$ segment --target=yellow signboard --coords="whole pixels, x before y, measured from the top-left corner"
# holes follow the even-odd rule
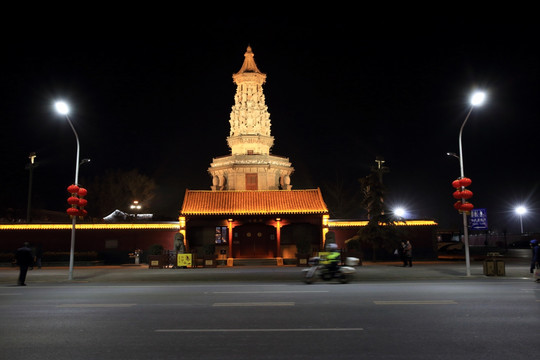
[[[192,267],[192,254],[177,254],[177,266],[180,267]]]

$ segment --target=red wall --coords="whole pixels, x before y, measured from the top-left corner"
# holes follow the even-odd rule
[[[123,230],[77,230],[75,234],[75,251],[118,252],[131,252],[138,248],[145,251],[152,245],[157,244],[162,245],[165,250],[173,250],[174,236],[178,231],[174,230]],[[0,231],[0,252],[12,252],[21,246],[26,240],[33,246],[41,244],[44,252],[49,251],[70,251],[71,243],[71,229],[66,230],[6,230]],[[114,242],[118,245],[109,249],[106,245]]]

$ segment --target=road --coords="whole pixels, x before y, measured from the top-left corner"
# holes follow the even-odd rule
[[[128,281],[83,280],[71,282],[38,282],[24,288],[5,284],[0,287],[1,359],[75,359],[79,360],[112,359],[457,359],[530,359],[535,357],[538,347],[538,324],[540,320],[540,285],[526,278],[471,278],[355,281],[349,284],[329,283],[304,284],[289,276],[244,280],[239,276],[229,281],[202,279],[191,281],[152,281],[132,279]],[[297,269],[287,269],[289,275]],[[257,271],[245,271],[249,276]]]

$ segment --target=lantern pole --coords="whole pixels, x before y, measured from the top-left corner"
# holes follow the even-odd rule
[[[80,147],[79,138],[77,133],[68,115],[69,111],[69,108],[66,103],[62,102],[56,102],[55,106],[57,111],[61,114],[64,115],[74,133],[76,140],[76,160],[75,173],[74,184],[78,186],[79,163],[80,151]],[[68,279],[73,280],[74,254],[75,247],[76,225],[76,220],[77,216],[72,216],[72,223],[71,240],[70,249],[69,268],[69,272]]]
[[[475,106],[481,105],[485,98],[485,93],[481,92],[476,92],[478,93],[474,93],[471,99],[471,106],[469,111],[466,117],[461,126],[459,134],[459,152],[460,170],[461,178],[465,178],[464,171],[463,159],[462,142],[462,135],[463,129],[468,120],[470,115],[472,111]],[[464,235],[465,259],[466,263],[466,276],[471,276],[470,267],[469,239],[467,216],[467,212],[463,210],[462,215],[463,219]],[[466,201],[463,197],[461,200],[463,205]],[[461,191],[464,191],[464,186],[461,186]]]

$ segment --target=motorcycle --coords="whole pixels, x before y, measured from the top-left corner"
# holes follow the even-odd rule
[[[343,284],[347,283],[351,281],[356,271],[354,267],[358,265],[360,259],[353,257],[347,257],[345,261],[345,265],[339,265],[335,271],[330,271],[326,265],[321,263],[321,257],[313,257],[309,259],[308,264],[311,266],[302,270],[303,274],[303,279],[306,284],[310,284],[319,279],[326,281],[329,281],[334,279]]]

